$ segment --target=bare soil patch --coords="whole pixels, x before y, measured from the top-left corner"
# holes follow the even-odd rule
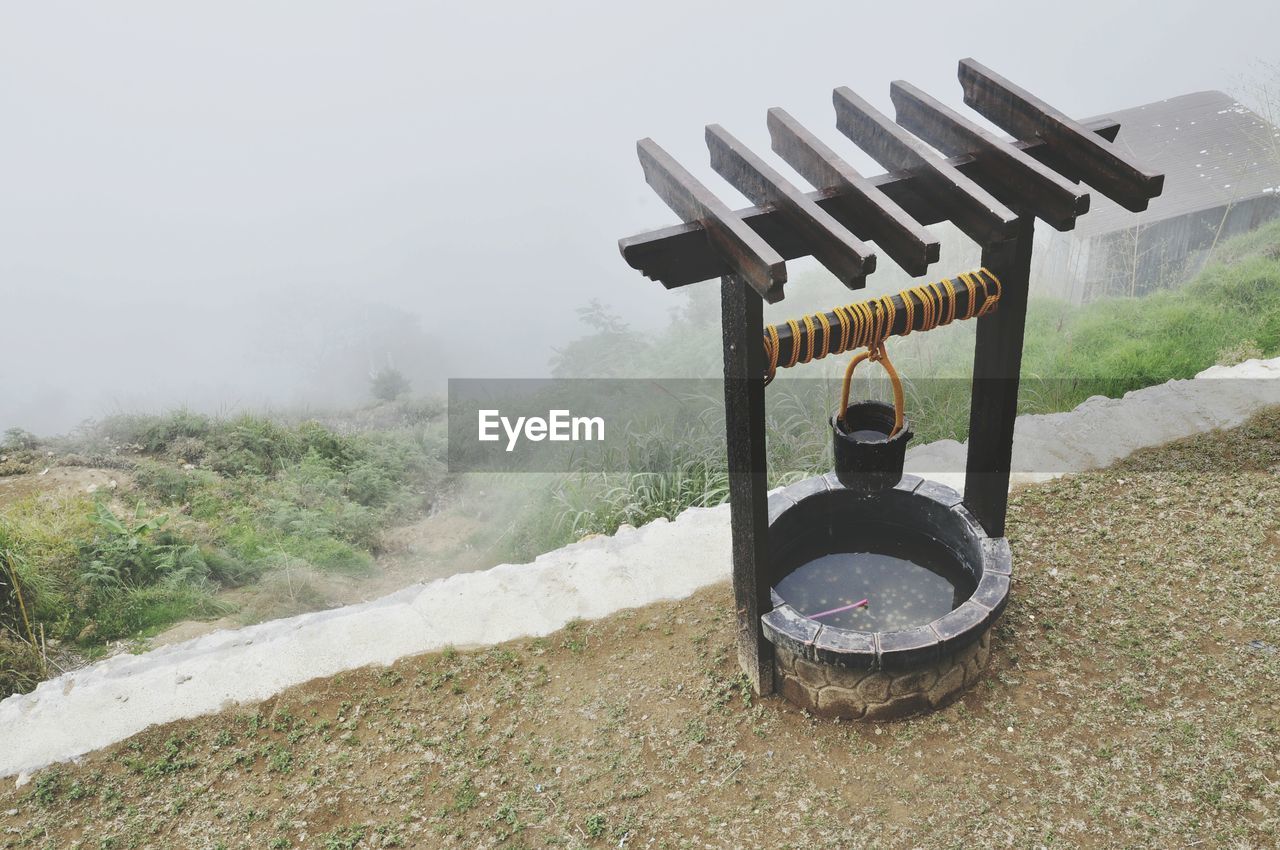
[[[77,494],[91,494],[99,491],[112,492],[130,485],[132,480],[124,470],[68,466],[52,466],[41,472],[0,476],[0,506],[34,494],[56,496],[67,496]]]

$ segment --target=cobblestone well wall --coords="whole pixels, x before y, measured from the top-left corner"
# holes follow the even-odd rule
[[[990,655],[991,630],[987,629],[977,642],[922,667],[900,671],[856,671],[808,661],[781,647],[776,648],[776,671],[778,691],[791,702],[820,717],[877,721],[899,718],[939,708],[950,702],[981,676]]]

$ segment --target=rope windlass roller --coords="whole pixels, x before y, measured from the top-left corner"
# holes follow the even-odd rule
[[[916,330],[927,331],[950,323],[957,319],[966,320],[987,315],[997,307],[1001,293],[1001,282],[989,269],[983,268],[949,279],[918,285],[891,295],[835,307],[829,311],[787,320],[784,328],[779,325],[766,325],[763,341],[767,362],[766,383],[772,381],[778,368],[788,368],[860,348],[883,351],[885,339],[893,335],[905,336]],[[959,310],[961,289],[964,294],[964,311]],[[780,361],[784,348],[790,353],[785,363]]]

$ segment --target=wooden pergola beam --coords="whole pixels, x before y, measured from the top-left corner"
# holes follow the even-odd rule
[[[1087,192],[1019,149],[905,81],[894,81],[890,89],[898,124],[950,157],[970,153],[983,168],[977,178],[979,183],[991,182],[989,189],[1020,209],[1032,213],[1060,231],[1073,229],[1077,217],[1088,211],[1090,200]]]
[[[1130,211],[1139,212],[1146,209],[1150,199],[1161,195],[1165,175],[1145,169],[1122,150],[1100,138],[1086,127],[973,59],[960,60],[958,73],[966,104],[1004,130],[1019,138],[1040,137],[1059,156],[1070,164],[1073,170],[1085,182]]]
[[[923,275],[930,264],[937,261],[940,255],[940,243],[890,198],[784,110],[773,108],[768,111],[767,120],[773,149],[777,154],[816,188],[835,191],[839,200],[863,227],[855,231],[860,237],[872,240],[911,276]]]
[[[619,250],[628,265],[670,289],[738,273],[709,240],[709,233],[696,218],[690,219],[675,210],[687,222],[619,239]],[[866,178],[869,187],[883,193],[921,225],[931,225],[946,220],[945,212],[932,203],[920,177],[914,174],[888,173]],[[733,217],[742,221],[781,258],[792,259],[808,255],[809,251],[804,238],[787,225],[782,214],[771,204],[732,211]],[[854,233],[866,235],[866,224],[855,206],[847,205],[839,187],[828,187],[805,194]],[[1042,139],[1012,142],[1015,147],[1073,179],[1078,176]],[[1110,118],[1086,120],[1084,127],[1105,140],[1114,140],[1121,126]],[[972,156],[950,157],[947,162],[963,174],[972,174],[978,166]],[[647,146],[661,152],[671,163],[675,162],[651,140],[643,140],[638,146],[644,164]],[[646,167],[646,178],[662,197],[664,181]],[[785,280],[784,268],[777,290]]]
[[[713,124],[706,127],[706,142],[709,148],[712,168],[753,203],[771,204],[781,212],[788,223],[808,240],[811,253],[849,289],[859,289],[865,287],[865,277],[874,270],[876,263],[873,251],[816,203],[721,126]]]
[[[782,299],[786,275],[785,260],[773,247],[745,222],[741,214],[733,211],[654,141],[647,138],[637,142],[637,151],[646,180],[664,202],[685,222],[697,223],[703,243],[723,263],[728,262],[736,273],[771,303]]]
[[[970,178],[935,153],[849,88],[840,86],[833,93],[838,129],[889,171],[909,172],[920,175],[924,188],[936,196],[956,226],[981,245],[1010,236],[1017,219],[1016,214]]]

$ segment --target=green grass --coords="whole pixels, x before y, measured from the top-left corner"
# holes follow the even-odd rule
[[[180,410],[161,416],[115,415],[74,436],[42,442],[24,432],[7,434],[8,472],[28,471],[54,463],[116,466],[128,469],[133,485],[113,492],[60,496],[38,492],[0,505],[0,549],[5,567],[0,589],[0,695],[32,688],[46,670],[37,669],[33,633],[93,655],[107,640],[150,635],[178,621],[227,614],[227,606],[216,599],[219,591],[251,583],[281,565],[357,575],[369,570],[383,530],[421,514],[443,487],[443,430],[438,407],[422,422],[415,407],[400,425],[378,431],[344,431],[312,421],[291,424],[249,415],[224,420]],[[20,620],[19,593],[32,625]]]

